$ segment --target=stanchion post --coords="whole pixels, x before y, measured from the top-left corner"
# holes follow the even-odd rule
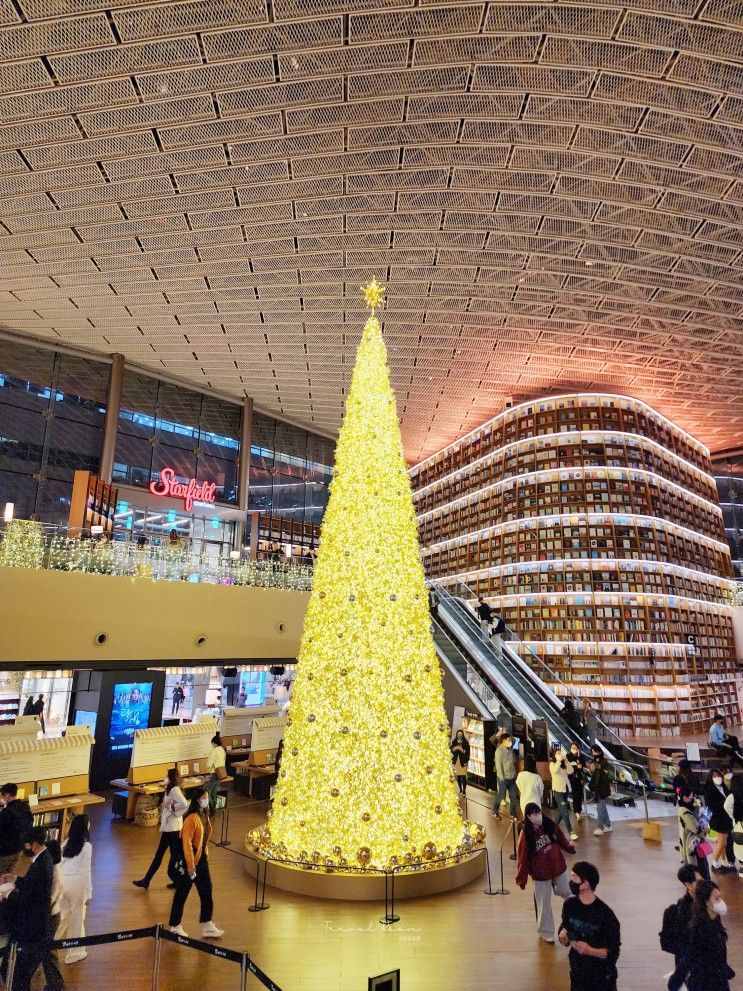
[[[265,910],[271,907],[265,901],[266,874],[267,872],[268,861],[266,860],[263,865],[263,887],[261,899],[259,903],[259,893],[261,866],[260,860],[256,859],[257,866],[256,871],[255,896],[253,905],[248,907],[248,911],[253,913]]]
[[[511,855],[509,855],[511,860],[514,861],[517,859],[517,838],[518,820],[512,817],[513,835],[513,851]]]
[[[8,958],[8,964],[6,976],[6,991],[12,991],[13,982],[15,967],[17,952],[17,944],[13,942],[10,946]]]
[[[246,953],[243,952],[241,962],[240,991],[247,991],[248,973],[248,957]]]
[[[394,908],[395,896],[395,887],[396,869],[393,867],[392,871],[385,871],[385,914],[384,918],[379,920],[382,925],[390,925],[400,920],[400,916],[395,914]]]
[[[159,923],[156,927],[155,938],[155,948],[153,962],[152,978],[151,987],[151,991],[158,991],[160,966],[161,949],[160,931],[161,927]]]
[[[509,833],[514,827],[515,820],[512,820],[508,830],[502,842],[499,850],[500,870],[500,877],[501,883],[499,889],[486,891],[485,894],[502,895],[507,895],[511,892],[504,887],[503,849]]]

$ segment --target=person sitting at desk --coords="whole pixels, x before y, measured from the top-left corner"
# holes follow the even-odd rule
[[[737,737],[726,733],[724,729],[724,715],[718,712],[709,730],[709,746],[721,756],[733,763],[738,762],[743,768],[743,754]]]

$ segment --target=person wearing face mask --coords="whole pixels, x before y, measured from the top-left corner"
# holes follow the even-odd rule
[[[26,836],[22,853],[32,861],[24,877],[5,875],[0,879],[4,882],[14,882],[14,889],[8,894],[5,905],[5,913],[9,922],[8,933],[9,939],[18,945],[12,991],[30,991],[32,978],[47,953],[52,936],[51,912],[53,880],[53,860],[46,846],[46,832],[42,827],[34,825]],[[5,956],[0,973],[6,983],[7,960]]]
[[[453,771],[456,778],[459,791],[462,794],[466,794],[467,768],[470,758],[470,746],[463,732],[460,728],[451,743],[450,748],[452,756]]]
[[[672,781],[672,786],[675,796],[678,797],[680,789],[684,787],[691,789],[694,795],[701,794],[701,789],[697,778],[692,770],[691,763],[688,759],[683,758],[678,761],[677,768],[677,772]]]
[[[85,919],[87,902],[92,898],[92,845],[89,840],[90,828],[89,819],[86,813],[73,817],[67,838],[62,848],[61,873],[63,886],[60,910],[59,938],[76,938],[85,936]],[[69,950],[64,960],[67,965],[87,958],[87,951],[83,948]]]
[[[613,828],[609,816],[607,803],[611,793],[611,778],[608,766],[603,753],[595,744],[592,748],[591,761],[589,765],[590,775],[589,786],[595,797],[597,808],[597,826],[594,832],[594,836],[599,836],[611,832]]]
[[[722,773],[715,769],[710,772],[704,788],[704,800],[711,813],[709,828],[715,831],[717,836],[711,858],[711,868],[716,871],[731,869],[733,865],[726,859],[726,847],[728,834],[731,828],[731,820],[723,805],[729,793],[724,783]]]
[[[513,749],[513,737],[507,732],[502,738],[495,752],[495,768],[498,784],[492,814],[497,820],[501,820],[500,808],[507,791],[509,796],[510,814],[512,819],[516,818],[517,806],[518,799],[515,782],[516,776],[516,761]]]
[[[145,875],[140,879],[131,882],[136,886],[146,890],[160,867],[166,852],[169,852],[171,860],[180,850],[180,832],[183,820],[183,815],[188,807],[188,803],[181,789],[181,777],[178,769],[174,767],[168,770],[165,782],[166,789],[161,808],[160,825],[160,841],[152,861]]]
[[[572,769],[569,775],[573,804],[573,808],[578,822],[582,821],[583,815],[584,783],[584,774],[586,763],[578,744],[574,742],[571,744],[569,758]]]
[[[685,887],[685,893],[683,897],[668,907],[664,912],[661,931],[659,935],[661,948],[664,952],[674,954],[675,967],[679,966],[686,948],[690,928],[694,894],[699,882],[706,880],[699,871],[689,864],[684,864],[677,873],[678,880]]]
[[[615,913],[594,893],[600,879],[598,869],[589,862],[575,862],[569,884],[573,896],[564,902],[561,925],[558,936],[560,942],[563,946],[570,947],[570,991],[616,991],[617,971],[616,964],[620,951],[620,925]]]
[[[720,919],[727,914],[727,906],[720,894],[718,886],[710,880],[702,880],[697,885],[694,893],[690,929],[681,961],[668,981],[668,991],[678,991],[685,982],[688,991],[730,991],[730,980],[736,975],[727,962],[727,934]]]
[[[169,929],[180,936],[188,936],[181,924],[185,905],[192,886],[196,887],[200,901],[201,938],[220,938],[224,933],[212,921],[213,909],[212,885],[208,863],[208,844],[211,833],[211,823],[208,815],[209,797],[205,788],[197,788],[194,793],[184,817],[181,833],[181,850],[177,859],[172,860],[169,871],[176,887],[169,920]]]
[[[540,806],[532,802],[524,808],[524,825],[518,840],[516,879],[517,885],[524,891],[529,876],[533,878],[537,916],[537,929],[540,939],[551,944],[555,942],[555,929],[551,902],[552,892],[565,899],[570,897],[567,868],[563,852],[575,853],[575,846],[568,841],[563,832],[549,817],[543,816]]]
[[[732,824],[730,839],[732,846],[733,859],[737,860],[737,867],[739,874],[743,879],[743,775],[732,775],[730,783],[730,794],[725,798],[724,808],[728,815]],[[728,853],[728,860],[732,859]]]
[[[558,814],[557,822],[563,822],[572,840],[577,840],[579,836],[572,827],[568,799],[568,793],[570,786],[570,775],[572,771],[572,765],[561,748],[557,748],[554,753],[550,762],[552,793],[557,804]]]
[[[707,856],[709,852],[709,843],[704,853],[701,845],[705,840],[705,831],[702,827],[695,810],[695,802],[694,795],[687,785],[680,789],[678,797],[678,813],[679,847],[683,861],[701,874],[705,878],[709,878],[709,867],[707,861]]]

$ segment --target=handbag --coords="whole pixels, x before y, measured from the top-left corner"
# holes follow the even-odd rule
[[[738,821],[734,823],[732,834],[732,840],[733,844],[739,846],[743,846],[743,822]]]
[[[713,851],[713,845],[704,839],[703,839],[698,842],[694,848],[694,855],[698,858],[706,859]]]

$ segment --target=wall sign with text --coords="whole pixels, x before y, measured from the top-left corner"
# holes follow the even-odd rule
[[[216,482],[200,481],[192,478],[187,482],[182,482],[177,479],[175,472],[171,467],[161,469],[159,479],[150,483],[149,490],[152,494],[159,496],[168,496],[183,500],[185,511],[189,512],[193,507],[194,502],[200,502],[214,504],[216,500]]]

